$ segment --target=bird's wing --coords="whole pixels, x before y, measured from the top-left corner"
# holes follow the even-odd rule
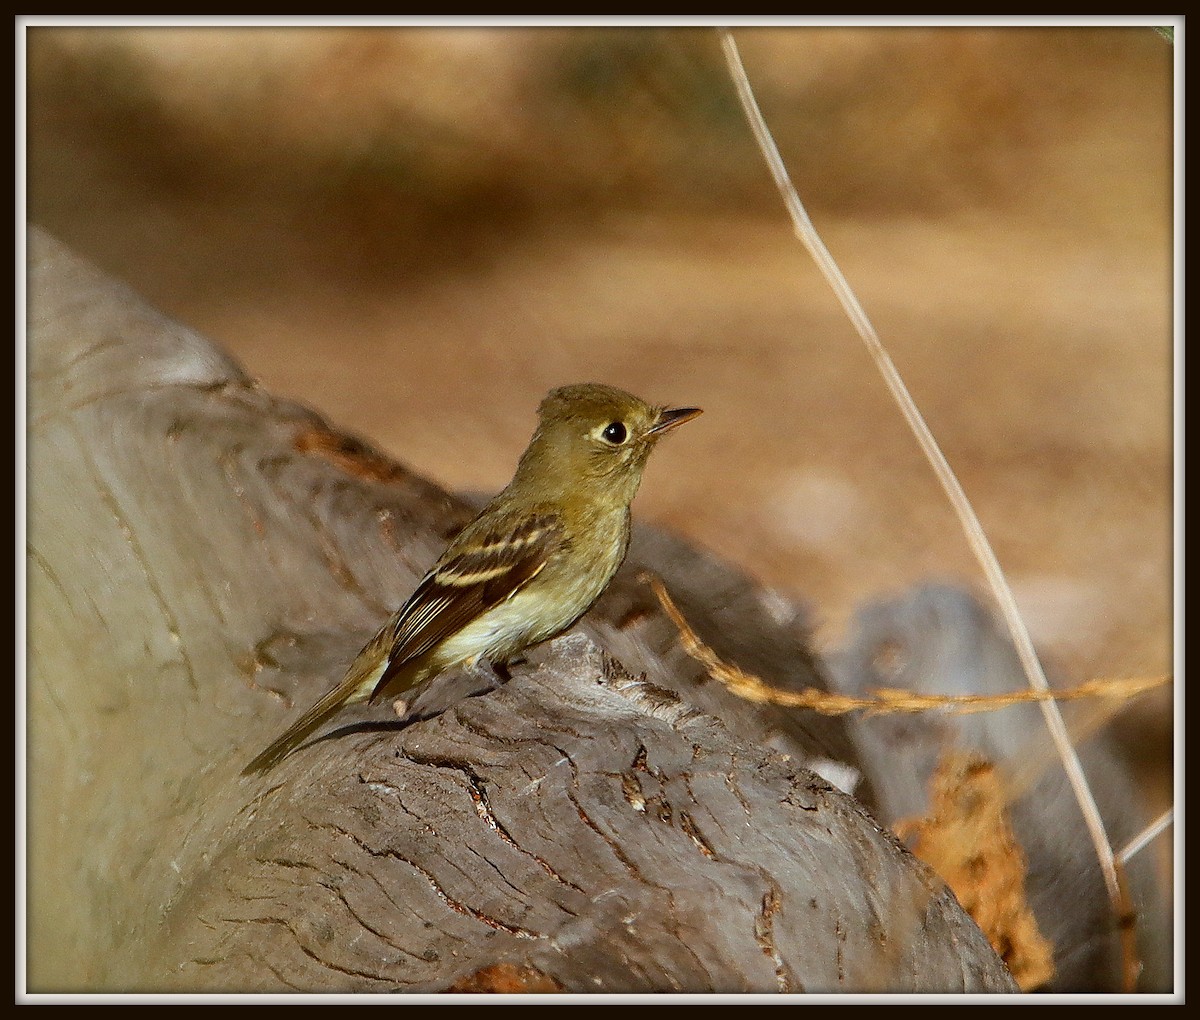
[[[558,516],[550,514],[499,519],[481,531],[470,528],[455,541],[380,635],[390,646],[386,666],[370,697],[373,701],[404,665],[426,652],[483,613],[515,595],[545,567],[551,556],[562,548],[566,540]]]

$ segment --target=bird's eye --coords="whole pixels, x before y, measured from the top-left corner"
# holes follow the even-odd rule
[[[624,424],[618,421],[610,423],[604,428],[601,434],[604,440],[614,445],[619,445],[624,442],[627,437],[627,430]]]

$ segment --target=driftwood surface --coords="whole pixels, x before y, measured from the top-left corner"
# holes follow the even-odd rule
[[[312,412],[264,393],[208,341],[164,318],[36,229],[30,232],[27,779],[29,991],[433,991],[484,986],[575,991],[1013,991],[1010,975],[950,892],[855,801],[807,769],[811,763],[856,761],[842,723],[748,706],[701,677],[636,574],[656,570],[706,639],[724,655],[785,688],[822,683],[796,611],[726,567],[666,536],[642,530],[621,576],[582,626],[531,653],[506,685],[471,698],[453,677],[427,694],[429,717],[402,724],[385,708],[360,712],[262,777],[241,778],[240,768],[330,683],[471,513],[467,506],[333,429]]]

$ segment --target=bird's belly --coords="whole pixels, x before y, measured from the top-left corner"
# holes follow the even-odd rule
[[[576,582],[566,579],[547,588],[535,583],[466,625],[437,648],[436,657],[442,668],[479,659],[501,662],[515,655],[523,649],[551,638],[571,626],[592,604],[606,585],[609,577],[579,577]]]

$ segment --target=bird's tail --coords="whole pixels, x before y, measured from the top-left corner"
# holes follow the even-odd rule
[[[350,702],[364,700],[361,684],[352,682],[353,678],[348,677],[319,700],[298,720],[247,765],[242,772],[243,776],[267,771],[285,757],[325,721]]]

